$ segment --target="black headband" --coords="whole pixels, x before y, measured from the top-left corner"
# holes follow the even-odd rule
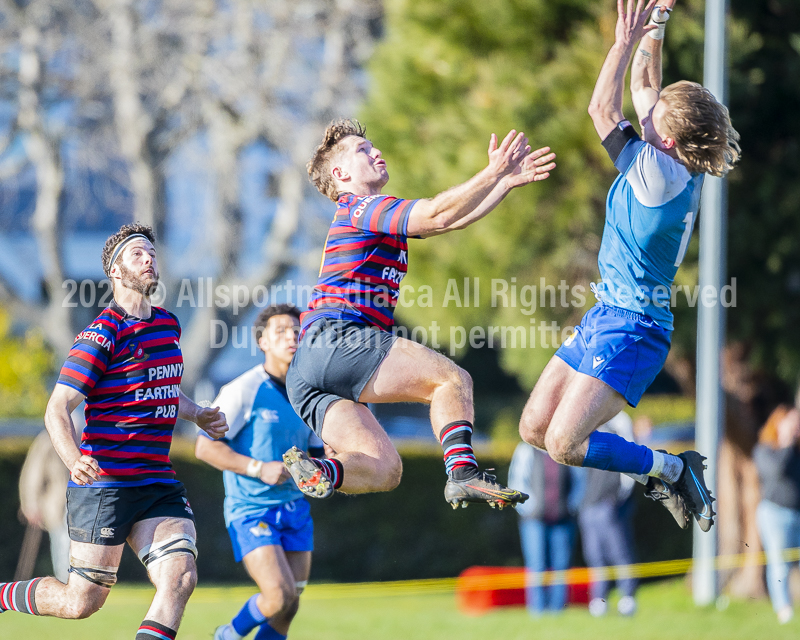
[[[131,241],[135,239],[140,238],[144,239],[150,242],[149,238],[143,234],[135,233],[128,236],[118,243],[112,254],[111,259],[109,263],[109,271],[114,264],[126,245]]]

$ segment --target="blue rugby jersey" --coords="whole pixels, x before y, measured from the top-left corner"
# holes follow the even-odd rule
[[[81,452],[96,459],[100,468],[100,478],[91,487],[115,487],[177,482],[169,457],[174,426],[177,418],[183,361],[179,340],[181,331],[177,317],[164,309],[153,307],[150,318],[142,319],[129,315],[116,302],[112,302],[77,338],[60,372],[58,383],[72,387],[86,396],[86,423],[80,447]]]
[[[697,216],[704,174],[689,172],[681,163],[642,140],[631,129],[630,138],[614,162],[620,173],[609,191],[606,206],[606,219],[598,261],[602,281],[593,287],[599,301],[649,316],[668,331],[673,329],[673,315],[670,308],[672,283],[688,246]],[[625,121],[618,126],[622,129],[632,126]]]
[[[385,195],[357,196],[345,192],[338,197],[337,209],[326,240],[318,282],[312,293],[308,311],[301,318],[303,330],[320,317],[340,318],[378,327],[387,331],[394,323],[393,315],[399,295],[400,284],[407,271],[408,258],[407,229],[410,212],[417,200],[405,200]]]
[[[284,385],[269,376],[262,365],[257,365],[224,386],[214,402],[226,416],[229,429],[222,441],[238,453],[266,462],[281,461],[283,453],[295,446],[305,451],[311,448],[323,448],[323,443],[295,412],[288,399]],[[268,508],[294,501],[304,496],[291,478],[278,485],[267,485],[259,479],[237,474],[231,471],[223,471],[225,490],[224,513],[226,525],[243,517],[260,515]],[[208,437],[205,433],[200,432],[199,437]]]

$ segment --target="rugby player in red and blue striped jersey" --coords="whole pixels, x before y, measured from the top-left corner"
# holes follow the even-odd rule
[[[104,270],[112,282],[114,300],[77,338],[62,369],[47,408],[45,423],[55,448],[71,475],[67,493],[68,524],[70,536],[70,579],[66,585],[52,577],[0,584],[0,609],[65,618],[86,618],[103,605],[114,582],[126,540],[143,562],[156,589],[154,600],[136,636],[136,640],[174,640],[186,603],[196,583],[194,518],[182,484],[176,479],[168,456],[177,417],[192,421],[214,438],[222,437],[228,429],[224,415],[216,408],[200,408],[179,390],[184,365],[180,345],[180,327],[175,315],[150,304],[159,276],[152,228],[140,225],[126,225],[106,242],[102,256]],[[85,399],[86,427],[79,445],[76,440],[70,413]]]
[[[284,461],[300,489],[312,497],[328,497],[335,490],[352,493],[392,490],[400,481],[402,461],[385,433],[365,403],[418,402],[430,404],[432,426],[443,447],[448,478],[444,496],[453,507],[470,502],[488,502],[493,506],[515,505],[528,497],[499,485],[493,476],[479,470],[471,444],[474,414],[470,376],[441,354],[391,333],[394,310],[408,262],[407,238],[432,236],[463,228],[489,214],[513,188],[545,179],[555,166],[549,147],[532,152],[524,135],[512,130],[501,143],[491,135],[488,166],[466,182],[429,199],[406,200],[380,194],[390,177],[380,151],[365,137],[365,129],[352,119],[332,122],[307,168],[316,188],[338,205],[326,242],[320,275],[307,312],[303,316],[300,344],[287,374],[287,391],[293,407],[303,419],[337,454],[319,461],[294,448],[284,454]]]

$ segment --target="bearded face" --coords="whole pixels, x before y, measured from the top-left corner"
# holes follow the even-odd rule
[[[153,265],[146,267],[143,271],[138,273],[133,270],[129,269],[123,264],[119,263],[121,275],[121,283],[124,287],[132,290],[144,296],[150,296],[155,292],[159,279],[159,277]]]

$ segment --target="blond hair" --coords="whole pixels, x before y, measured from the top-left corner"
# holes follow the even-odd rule
[[[353,119],[338,119],[331,122],[325,130],[322,143],[317,147],[311,159],[306,165],[310,180],[321,193],[336,203],[338,196],[338,190],[331,174],[332,165],[341,150],[338,146],[343,139],[350,136],[365,137],[366,129],[361,123]]]
[[[740,156],[739,133],[732,127],[728,110],[724,105],[718,102],[709,90],[697,83],[686,81],[680,81],[664,88],[660,94],[660,99],[664,101],[668,107],[663,118],[665,134],[673,138],[678,156],[689,171],[721,177],[733,168]]]

